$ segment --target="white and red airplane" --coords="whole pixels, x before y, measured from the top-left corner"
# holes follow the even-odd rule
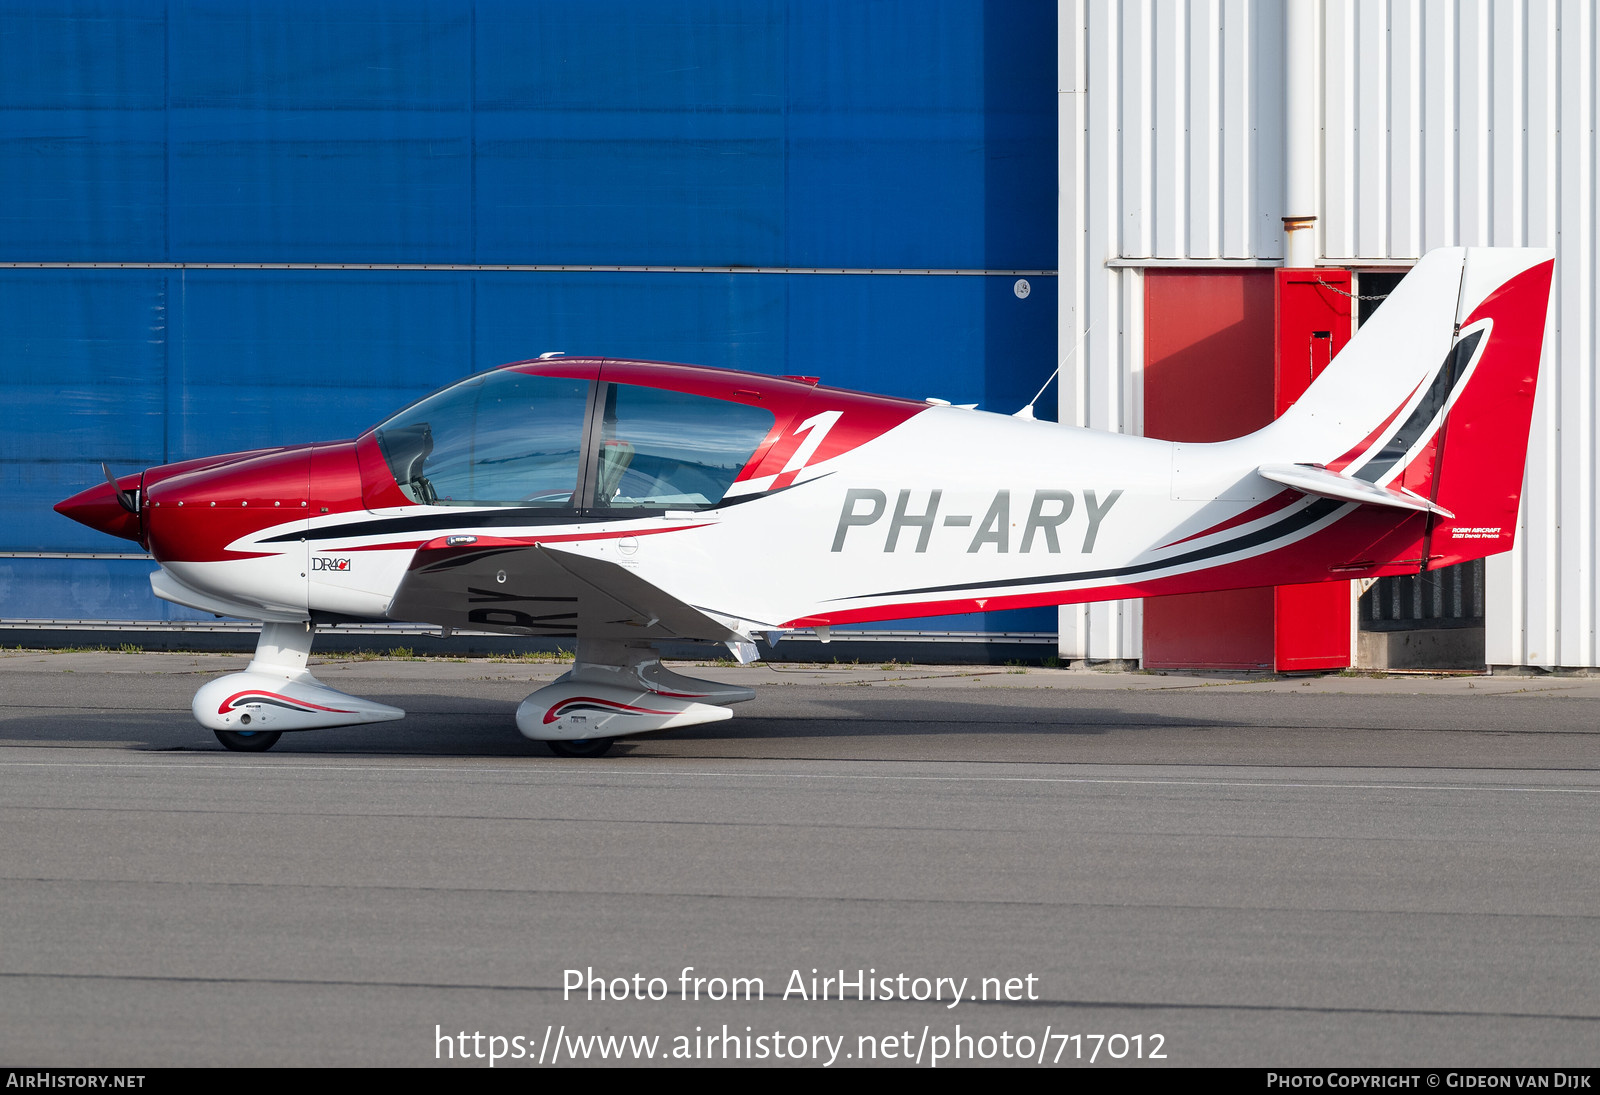
[[[469,377],[424,398],[354,440],[264,449],[155,467],[92,487],[55,507],[73,520],[144,545],[161,566],[150,578],[157,596],[200,610],[264,623],[252,664],[200,688],[192,711],[229,749],[266,750],[286,731],[398,719],[404,711],[329,689],[306,669],[315,626],[355,620],[424,622],[452,629],[577,638],[574,669],[526,698],[515,715],[520,732],[565,756],[600,755],[616,737],[725,719],[752,690],[684,677],[661,666],[654,645],[664,639],[721,642],[749,661],[757,636],[868,621],[1162,594],[1417,573],[1512,548],[1554,262],[1547,251],[1468,248],[1429,253],[1294,406],[1262,431],[1210,445],[1176,443],[820,386],[814,377],[772,377],[695,366],[548,355]]]

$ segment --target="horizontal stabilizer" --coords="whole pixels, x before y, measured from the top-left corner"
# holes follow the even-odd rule
[[[1257,467],[1257,473],[1267,479],[1306,493],[1343,501],[1435,514],[1451,519],[1456,515],[1412,491],[1381,486],[1339,474],[1316,465],[1304,464],[1270,464]]]

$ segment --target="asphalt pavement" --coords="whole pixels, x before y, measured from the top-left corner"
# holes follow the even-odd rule
[[[655,1063],[1079,1065],[1594,1066],[1600,1056],[1600,678],[1560,676],[1259,679],[999,667],[693,665],[678,670],[759,688],[732,721],[634,739],[600,760],[559,760],[515,733],[515,703],[565,667],[539,662],[343,659],[313,665],[325,683],[408,709],[404,722],[290,735],[265,755],[226,754],[187,713],[193,690],[242,656],[3,652],[0,666],[0,1061],[32,1067],[254,1064],[529,1065],[647,1059]]]

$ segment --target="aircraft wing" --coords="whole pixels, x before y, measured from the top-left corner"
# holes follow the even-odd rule
[[[1456,515],[1410,490],[1381,486],[1312,465],[1302,464],[1266,464],[1257,468],[1257,473],[1264,478],[1293,488],[1302,492],[1344,501],[1436,514],[1451,519]]]
[[[388,611],[391,620],[424,621],[455,629],[560,637],[582,635],[586,638],[652,641],[676,639],[727,642],[747,641],[748,637],[618,564],[537,543],[479,544],[469,545],[430,544],[418,549]]]

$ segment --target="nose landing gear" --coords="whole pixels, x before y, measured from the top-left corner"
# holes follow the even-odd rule
[[[403,718],[403,710],[336,691],[319,681],[305,668],[314,633],[309,622],[264,622],[255,656],[244,672],[229,674],[205,684],[196,694],[191,708],[197,720],[215,733],[222,745],[231,751],[263,752],[277,743],[283,731],[302,730],[358,724]]]

